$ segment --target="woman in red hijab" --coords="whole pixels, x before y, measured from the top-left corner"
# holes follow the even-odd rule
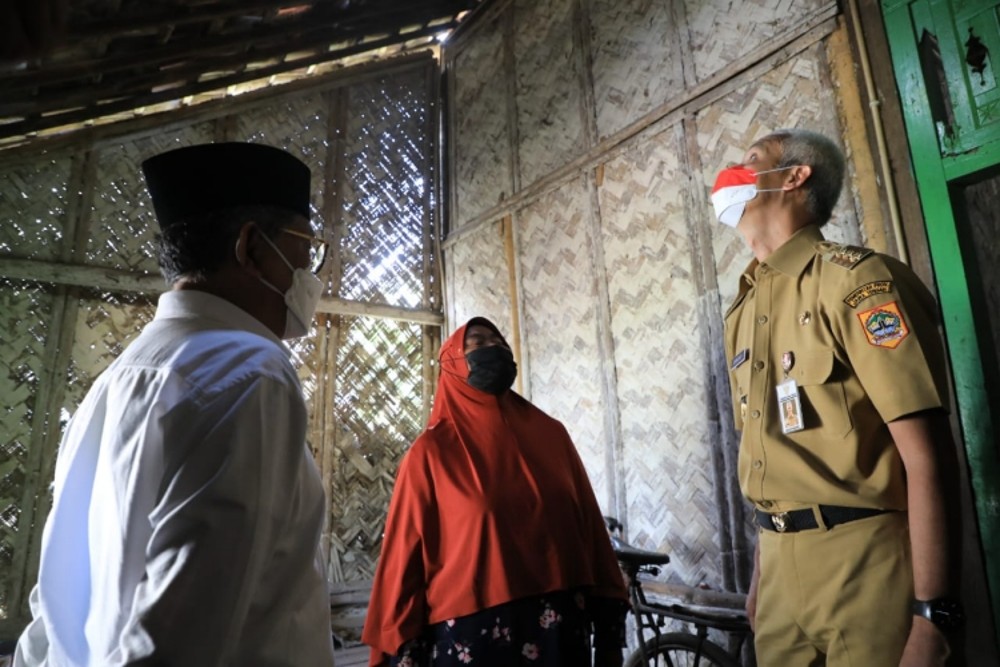
[[[580,459],[564,426],[510,389],[517,371],[509,345],[491,321],[476,317],[457,330],[440,349],[440,378],[429,425],[409,449],[398,470],[362,640],[372,647],[370,666],[439,667],[473,663],[473,667],[514,667],[518,665],[553,667],[588,667],[591,663],[591,629],[596,667],[618,667],[622,661],[626,592],[599,507]]]

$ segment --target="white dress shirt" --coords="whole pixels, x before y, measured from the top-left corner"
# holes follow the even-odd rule
[[[16,667],[116,667],[120,665],[234,666],[324,666],[333,665],[328,592],[318,545],[326,504],[318,470],[305,441],[307,417],[298,378],[279,339],[252,316],[227,301],[200,291],[174,291],[162,294],[154,320],[94,384],[68,426],[57,459],[53,506],[44,530],[38,583],[30,596],[34,619],[21,637],[15,658]]]

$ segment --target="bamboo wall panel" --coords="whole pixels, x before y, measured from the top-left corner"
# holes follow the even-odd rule
[[[89,232],[84,261],[88,264],[154,274],[158,273],[152,236],[158,228],[143,176],[137,165],[152,155],[185,145],[212,141],[211,124],[203,124],[105,145],[98,149],[96,173],[93,179],[93,191],[87,192],[92,208],[87,214]]]
[[[470,236],[468,242],[453,245],[446,255],[448,325],[444,334],[445,338],[456,328],[476,316],[483,316],[494,322],[509,340],[512,332],[512,297],[508,287],[509,281],[501,225],[498,221],[483,227]]]
[[[785,127],[798,127],[821,132],[843,145],[837,111],[836,91],[831,84],[823,44],[817,45],[734,91],[697,113],[698,141],[704,170],[699,194],[707,204],[702,213],[710,224],[722,309],[726,310],[735,296],[738,277],[753,257],[737,232],[713,221],[708,196],[718,170],[731,162],[740,162],[746,149],[755,141],[769,132]],[[832,240],[854,244],[863,243],[857,219],[849,175],[831,221],[824,228],[824,234]]]
[[[343,317],[340,324],[336,370],[336,395],[331,409],[336,422],[334,482],[329,490],[331,511],[330,548],[330,579],[336,581],[372,579],[380,548],[386,510],[399,461],[424,427],[421,406],[412,396],[420,396],[423,379],[422,331],[420,325],[370,318]]]
[[[369,302],[415,308],[421,307],[425,296],[423,249],[425,222],[429,217],[427,189],[432,187],[433,138],[428,135],[428,116],[431,112],[426,70],[418,69],[404,74],[363,83],[351,88],[348,106],[350,112],[346,138],[346,165],[342,236],[339,253],[343,267],[340,288],[340,297]]]
[[[594,90],[598,131],[601,138],[614,134],[684,90],[681,55],[681,42],[676,36],[676,28],[668,3],[651,0],[590,0],[590,29]]]
[[[312,179],[312,193],[311,206],[314,227],[322,223],[318,212],[323,210],[325,192],[324,181],[328,127],[328,105],[325,97],[321,92],[281,99],[273,104],[256,110],[250,114],[237,115],[233,135],[226,138],[236,141],[244,141],[282,147],[301,160],[310,168]]]
[[[530,350],[531,400],[566,426],[583,460],[599,502],[604,506],[610,477],[605,461],[606,442],[601,377],[601,356],[597,336],[596,306],[597,290],[592,259],[592,240],[587,222],[589,199],[584,180],[580,177],[550,192],[519,212],[521,279],[524,304],[524,336],[521,349]]]
[[[25,163],[6,166],[0,173],[0,252],[18,257],[45,260],[55,259],[58,255],[62,233],[62,218],[66,215],[67,187],[71,166],[70,155],[60,154],[53,156],[40,157]]]
[[[32,435],[32,427],[38,408],[36,400],[40,378],[44,376],[45,344],[50,332],[53,298],[42,285],[0,279],[0,314],[4,343],[0,348],[0,391],[4,408],[0,412],[0,620],[8,617],[17,601],[11,599],[14,580],[23,574],[13,569],[14,557],[24,555],[30,535],[30,527],[22,525],[19,520],[24,496],[34,491],[26,485],[29,472],[29,453]]]
[[[73,338],[73,350],[68,375],[66,408],[69,413],[73,412],[96,378],[113,360],[119,356],[145,325],[151,321],[155,310],[155,298],[133,297],[120,298],[109,294],[99,295],[87,295],[80,299]]]
[[[587,148],[587,140],[582,123],[578,57],[574,45],[571,5],[569,0],[514,0],[515,33],[514,38],[515,68],[517,87],[518,155],[522,188],[566,163]]]
[[[683,144],[677,127],[664,130],[607,163],[600,193],[601,211],[623,436],[630,540],[648,549],[664,550],[671,554],[670,574],[692,584],[706,581],[717,588],[721,581],[715,531],[717,520],[709,445],[709,363],[699,335],[698,288],[693,276],[695,251],[688,230],[689,220],[684,191],[689,181],[682,162]]]
[[[831,0],[745,0],[735,3],[730,0],[682,0],[686,14],[687,50],[691,56],[697,81],[704,81],[723,68],[743,60],[749,67],[748,54],[763,46],[774,46],[782,43],[782,34],[832,5]]]
[[[456,196],[451,218],[456,228],[469,219],[494,205],[513,192],[511,177],[511,154],[508,121],[508,90],[505,80],[514,74],[504,70],[503,16],[480,28],[476,36],[457,56],[453,67],[454,83],[450,105],[454,143]]]

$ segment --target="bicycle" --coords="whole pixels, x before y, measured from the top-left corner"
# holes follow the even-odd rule
[[[605,517],[615,552],[626,577],[631,611],[635,617],[638,648],[629,655],[624,667],[740,667],[739,655],[751,629],[745,611],[745,595],[734,593],[722,593],[684,585],[667,585],[664,591],[669,598],[668,602],[653,602],[648,600],[643,585],[643,575],[658,576],[661,566],[669,563],[670,557],[666,554],[638,549],[620,540],[621,524],[613,517]],[[710,627],[725,632],[734,640],[735,648],[730,652],[707,638]],[[668,618],[694,625],[694,630],[663,632]],[[653,636],[646,639],[645,630],[652,630]]]

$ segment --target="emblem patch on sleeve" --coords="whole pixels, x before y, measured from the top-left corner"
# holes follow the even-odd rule
[[[867,338],[870,344],[891,349],[896,348],[909,333],[908,329],[896,302],[891,302],[857,314],[863,327]]]
[[[843,301],[852,308],[856,308],[861,302],[870,297],[879,294],[891,292],[892,288],[892,281],[888,280],[873,281],[860,286],[845,297]]]

